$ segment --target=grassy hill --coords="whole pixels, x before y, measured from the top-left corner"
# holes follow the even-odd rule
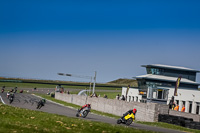
[[[110,84],[117,85],[126,86],[130,85],[132,87],[138,87],[138,83],[137,80],[131,79],[119,79],[115,80],[107,83]]]

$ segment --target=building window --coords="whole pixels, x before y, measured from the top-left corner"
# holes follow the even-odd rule
[[[138,102],[138,97],[136,95],[136,102]]]
[[[160,75],[161,71],[161,69],[153,68],[151,68],[151,74]]]
[[[134,101],[134,96],[132,96],[132,101]]]
[[[179,100],[176,100],[176,104],[179,105]]]
[[[182,101],[182,102],[185,107],[185,101]]]

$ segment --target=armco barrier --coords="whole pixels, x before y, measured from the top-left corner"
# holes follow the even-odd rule
[[[116,115],[121,116],[127,111],[131,109],[136,108],[137,110],[136,116],[136,120],[142,121],[153,122],[158,121],[158,116],[160,113],[165,114],[169,113],[168,112],[168,106],[166,105],[162,105],[155,103],[147,103],[133,102],[129,102],[113,99],[107,99],[99,97],[100,98],[92,97],[92,98],[84,96],[74,95],[67,94],[63,93],[57,93],[59,92],[55,93],[55,98],[66,102],[71,103],[82,106],[83,105],[87,103],[90,103],[92,107],[92,109],[100,111],[107,113],[110,113]]]

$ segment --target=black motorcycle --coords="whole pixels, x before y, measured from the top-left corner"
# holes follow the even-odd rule
[[[9,103],[11,104],[13,102],[14,98],[15,97],[10,95],[9,98]]]
[[[41,101],[39,101],[37,105],[36,109],[40,109],[43,105],[44,107],[44,103]]]
[[[80,110],[77,111],[76,117],[80,117],[78,116],[85,118],[87,116],[91,109],[90,107],[85,107],[87,108],[83,108],[80,112]]]

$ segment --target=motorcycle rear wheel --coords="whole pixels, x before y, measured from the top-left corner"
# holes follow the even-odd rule
[[[83,118],[84,118],[88,115],[88,111],[84,111],[83,114]]]
[[[76,117],[79,117],[79,113],[78,114],[77,112]]]

